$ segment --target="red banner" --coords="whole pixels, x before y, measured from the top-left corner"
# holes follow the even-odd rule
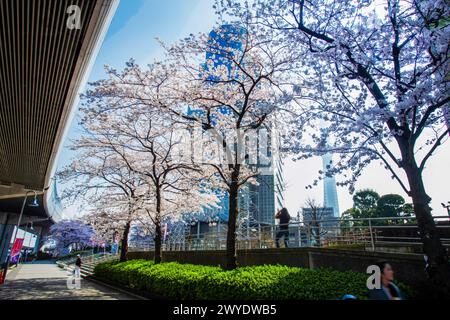
[[[13,263],[15,263],[18,259],[23,245],[24,239],[22,238],[16,238],[14,243],[12,249],[10,257],[10,261]]]

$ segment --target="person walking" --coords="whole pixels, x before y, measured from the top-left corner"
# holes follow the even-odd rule
[[[287,209],[283,208],[277,212],[275,216],[276,219],[279,219],[279,229],[276,235],[276,247],[280,249],[280,245],[279,242],[282,237],[284,238],[284,243],[286,248],[288,247],[289,237],[289,228],[290,216]]]
[[[75,276],[76,278],[80,278],[81,274],[80,273],[82,262],[81,257],[78,253],[75,264]]]
[[[385,261],[381,261],[376,264],[380,269],[381,284],[381,288],[369,290],[369,296],[368,294],[370,300],[402,300],[403,298],[399,288],[393,283],[394,277],[394,272],[389,262]]]

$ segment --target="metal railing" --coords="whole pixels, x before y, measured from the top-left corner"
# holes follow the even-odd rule
[[[93,254],[92,252],[90,253],[81,254],[80,257],[82,259],[83,263],[92,263],[101,262],[116,258],[119,256],[106,252],[97,253]],[[64,258],[60,259],[55,262],[60,266],[67,266],[75,264],[77,257],[75,256],[76,257]]]
[[[341,219],[332,219],[300,221],[293,221],[287,225],[289,235],[287,241],[289,247],[330,247],[355,248],[372,251],[381,250],[389,250],[389,248],[403,248],[405,252],[413,252],[420,249],[422,243],[417,222],[415,217],[383,217],[379,218]],[[210,228],[208,232],[190,232],[190,228],[186,228],[185,233],[170,234],[163,240],[163,251],[217,250],[224,250],[226,246],[227,227],[224,223]],[[281,225],[271,225],[253,222],[240,224],[236,231],[236,249],[260,249],[277,247],[277,238],[280,247],[284,247],[284,239]],[[450,246],[450,221],[448,216],[436,216],[434,217],[442,241],[445,246]],[[130,251],[149,251],[155,249],[152,241],[130,242]]]

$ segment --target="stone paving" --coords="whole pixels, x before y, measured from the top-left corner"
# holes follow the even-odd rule
[[[84,279],[80,280],[80,289],[69,289],[67,285],[67,281],[71,274],[67,271],[60,268],[54,263],[50,261],[36,263],[19,265],[17,269],[9,270],[5,284],[0,285],[0,300],[135,300],[136,298],[108,287],[96,284]]]

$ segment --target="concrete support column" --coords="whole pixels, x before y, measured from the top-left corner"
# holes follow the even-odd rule
[[[4,213],[0,213],[0,265],[1,265],[5,262],[7,257],[10,244],[14,229],[15,226],[10,222],[12,222],[9,214]]]

